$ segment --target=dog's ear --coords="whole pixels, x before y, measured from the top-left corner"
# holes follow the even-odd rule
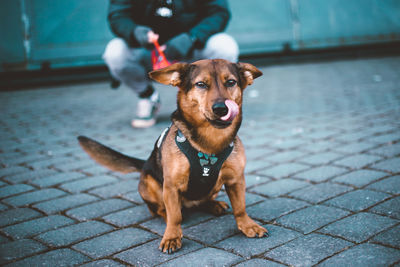
[[[179,86],[180,86],[183,80],[182,78],[189,64],[185,63],[176,63],[171,65],[164,68],[152,71],[149,73],[149,77],[158,82],[166,85]]]
[[[236,64],[239,70],[239,73],[241,77],[242,83],[242,87],[243,89],[247,86],[252,84],[254,79],[255,79],[261,76],[262,74],[262,72],[254,66],[252,64],[246,63],[242,63],[240,62]]]

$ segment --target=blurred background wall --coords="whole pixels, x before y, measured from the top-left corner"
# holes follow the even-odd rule
[[[400,42],[400,0],[229,0],[232,12],[232,18],[227,31],[237,39],[242,56],[286,51],[300,51],[312,49],[323,49],[335,47],[348,47],[358,45]],[[0,72],[46,69],[53,69],[69,67],[103,65],[101,56],[106,44],[112,37],[106,21],[108,0],[0,0]]]

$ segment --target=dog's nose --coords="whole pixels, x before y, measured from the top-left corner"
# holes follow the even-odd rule
[[[228,112],[229,110],[225,103],[226,102],[216,102],[212,107],[212,111],[213,109],[214,114],[220,117],[225,116]]]

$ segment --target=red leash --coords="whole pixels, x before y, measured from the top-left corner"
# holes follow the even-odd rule
[[[156,39],[153,43],[155,47],[156,48],[152,50],[151,58],[152,60],[153,70],[155,70],[169,66],[171,63],[167,60],[165,55],[161,49],[159,44],[157,40]]]

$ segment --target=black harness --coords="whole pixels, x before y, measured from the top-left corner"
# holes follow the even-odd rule
[[[215,185],[219,175],[222,165],[231,153],[234,147],[233,141],[230,145],[217,155],[213,154],[208,154],[195,150],[190,143],[178,128],[175,139],[176,144],[183,153],[184,153],[188,160],[190,165],[190,173],[188,187],[187,191],[183,194],[185,198],[192,200],[197,200],[207,195]],[[169,130],[169,128],[167,128],[160,137],[157,144],[159,148]]]

